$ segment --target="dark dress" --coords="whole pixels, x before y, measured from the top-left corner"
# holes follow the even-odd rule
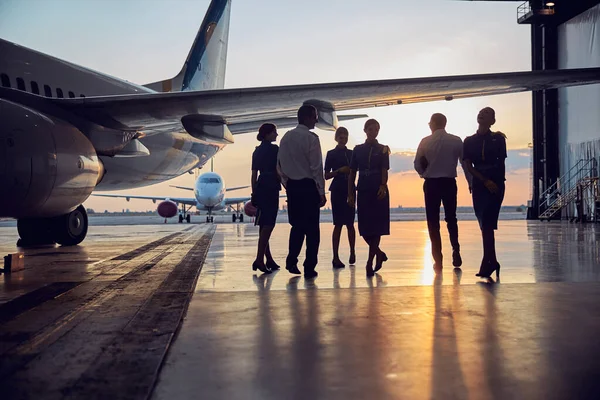
[[[489,131],[485,134],[475,134],[465,139],[463,147],[463,159],[471,161],[475,169],[485,177],[493,181],[499,187],[499,192],[494,194],[489,191],[481,180],[473,177],[472,188],[473,207],[481,229],[497,229],[497,223],[505,191],[505,159],[507,158],[506,143],[506,139],[502,133],[494,133]]]
[[[331,194],[331,205],[333,217],[333,223],[335,226],[350,225],[354,225],[355,215],[355,208],[348,205],[348,174],[340,174],[334,177],[329,189]],[[350,166],[350,162],[352,158],[352,150],[337,147],[327,152],[324,169],[326,173],[334,171],[345,166]]]
[[[255,221],[255,225],[264,226],[274,226],[276,222],[279,206],[279,192],[281,188],[276,169],[279,146],[263,141],[254,151],[252,157],[252,170],[259,170],[259,175],[255,189],[253,193],[253,201],[257,209],[257,215]]]
[[[366,143],[359,145],[354,148],[351,163],[351,169],[357,171],[359,176],[357,190],[358,227],[360,235],[364,237],[374,236],[389,235],[390,229],[389,192],[381,201],[377,197],[377,193],[381,183],[383,169],[389,170],[389,154],[387,146],[381,145],[376,141],[373,143]]]

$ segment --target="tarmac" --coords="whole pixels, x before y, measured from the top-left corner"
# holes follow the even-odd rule
[[[389,260],[374,278],[365,277],[366,244],[357,238],[357,264],[338,271],[331,268],[331,223],[322,223],[319,274],[314,281],[291,275],[284,269],[271,275],[258,275],[251,270],[259,230],[249,223],[185,224],[124,225],[120,216],[112,224],[92,225],[82,245],[68,248],[51,246],[24,250],[25,270],[0,276],[0,384],[5,398],[135,398],[280,399],[429,398],[526,399],[599,398],[600,391],[600,341],[596,340],[600,325],[600,274],[599,233],[598,226],[501,220],[496,243],[502,268],[499,279],[485,282],[475,277],[481,257],[480,233],[475,221],[459,221],[463,263],[461,270],[446,266],[442,274],[434,275],[425,221],[392,222],[391,235],[381,241]],[[277,224],[271,243],[275,259],[284,267],[289,225]],[[0,221],[0,251],[4,254],[16,252],[16,229]],[[347,262],[348,250],[343,231],[341,251],[342,260]],[[446,259],[450,260],[449,243],[443,230]]]

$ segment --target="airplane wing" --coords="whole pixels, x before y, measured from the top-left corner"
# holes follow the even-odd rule
[[[226,192],[238,190],[249,188],[251,186],[242,186],[238,187],[226,188]]]
[[[95,194],[95,193],[91,196],[105,197],[120,198],[124,198],[128,201],[131,199],[139,199],[152,200],[153,203],[157,203],[155,202],[158,201],[170,200],[176,203],[179,203],[194,206],[198,203],[195,198],[189,198],[167,197],[146,196],[128,195],[102,194]]]
[[[170,187],[181,189],[185,190],[194,191],[194,188],[190,187],[179,186],[175,185],[170,185]]]
[[[224,199],[225,205],[233,205],[247,202],[248,201],[252,199],[249,197],[239,197],[237,198],[226,198]]]
[[[458,99],[472,97],[551,89],[570,86],[600,83],[600,68],[519,72],[472,75],[316,84],[251,88],[104,96],[69,99],[46,99],[56,105],[102,126],[136,129],[144,129],[144,134],[152,134],[153,127],[158,131],[172,124],[180,127],[184,125],[190,134],[194,135],[185,123],[187,119],[191,125],[199,120],[226,123],[232,132],[241,133],[249,130],[237,128],[247,125],[256,126],[258,121],[267,121],[279,118],[290,118],[303,103],[307,102],[326,112],[341,111],[379,106]]]

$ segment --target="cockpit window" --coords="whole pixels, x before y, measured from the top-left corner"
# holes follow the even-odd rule
[[[220,180],[217,178],[211,177],[213,178],[206,177],[205,178],[201,178],[200,182],[203,183],[220,183]]]

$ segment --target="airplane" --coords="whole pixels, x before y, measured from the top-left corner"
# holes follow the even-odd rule
[[[157,207],[157,213],[166,220],[173,217],[179,213],[179,223],[183,223],[184,219],[187,223],[191,223],[191,217],[188,212],[190,208],[195,206],[198,211],[207,211],[206,222],[214,222],[212,212],[217,211],[224,210],[233,206],[237,206],[237,213],[232,214],[232,222],[243,222],[244,217],[239,208],[240,203],[247,203],[252,199],[249,197],[225,198],[226,192],[248,188],[251,186],[246,186],[226,188],[222,177],[218,174],[211,171],[199,175],[195,182],[194,187],[174,186],[170,186],[175,188],[193,191],[195,196],[193,198],[162,196],[148,196],[128,195],[106,194],[92,194],[93,196],[117,198],[124,198],[128,201],[131,199],[143,199],[152,200],[153,202],[160,201]],[[179,211],[179,203],[182,207]],[[244,209],[248,208],[245,204]]]
[[[363,118],[365,115],[337,115],[341,112],[379,106],[446,100],[600,83],[600,68],[473,75],[228,89],[224,89],[231,6],[231,0],[212,0],[182,69],[175,77],[143,85],[136,84],[0,39],[0,188],[0,217],[16,218],[20,246],[51,242],[63,245],[75,245],[84,241],[88,228],[87,212],[81,204],[94,192],[138,188],[171,179],[202,166],[225,146],[233,143],[235,134],[255,132],[263,122],[273,122],[281,128],[296,126],[295,113],[300,105],[309,104],[317,108],[319,121],[316,128],[333,131],[343,119]]]

